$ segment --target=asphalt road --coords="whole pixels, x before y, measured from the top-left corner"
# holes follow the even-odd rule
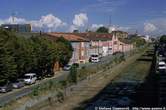
[[[33,85],[27,86],[26,86],[23,88],[11,91],[12,92],[5,93],[1,93],[0,96],[0,106],[3,106],[13,100],[15,100],[22,97],[27,95],[31,93],[32,92],[32,88],[35,86],[43,83],[46,82],[51,79],[55,80],[60,81],[65,79],[69,73],[68,71],[62,71],[57,74],[59,75],[56,75],[56,76],[52,78],[48,78],[41,81],[37,81],[37,83]],[[83,66],[88,66],[88,67],[92,66],[96,66],[100,64],[107,63],[109,63],[113,58],[113,56],[111,55],[109,56],[108,56],[101,58],[101,61],[97,63],[88,63],[81,65],[80,64],[80,68]]]
[[[32,85],[26,86],[23,88],[11,91],[12,92],[4,93],[0,94],[0,106],[2,106],[8,103],[13,100],[20,98],[31,93],[32,91],[32,89],[33,87],[38,85],[44,83],[50,79],[51,79],[55,80],[60,81],[65,79],[65,76],[66,78],[69,72],[65,71],[62,72],[58,73],[58,75],[56,77],[52,78],[48,78],[41,81],[37,81],[36,84]]]

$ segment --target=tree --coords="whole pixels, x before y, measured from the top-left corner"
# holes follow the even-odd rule
[[[137,46],[135,47],[140,47],[146,44],[146,43],[145,39],[144,39],[139,36],[138,37],[135,33],[135,35],[132,35],[130,38],[131,42],[135,44]]]
[[[162,35],[160,38],[160,43],[166,43],[166,35]]]
[[[17,76],[17,66],[15,62],[15,60],[13,54],[13,46],[15,37],[10,35],[10,34],[6,32],[8,31],[1,31],[0,29],[0,83],[7,82],[5,81],[11,80]]]
[[[77,76],[78,78],[77,71],[77,67],[74,65],[72,65],[70,69],[70,74],[69,72],[68,78],[69,82],[76,83],[77,83]]]
[[[71,43],[63,38],[64,37],[61,37],[57,39],[56,42],[58,45],[59,60],[61,66],[63,66],[67,64],[72,56],[73,49]]]
[[[100,27],[95,31],[98,33],[109,33],[109,29],[103,26],[104,27]]]
[[[0,82],[4,82],[8,80],[10,80],[8,81],[14,80],[28,72],[34,72],[38,74],[40,76],[46,75],[45,73],[49,74],[52,72],[54,63],[57,61],[62,65],[67,64],[72,55],[72,49],[71,43],[62,38],[59,38],[56,42],[49,39],[44,35],[36,35],[29,38],[22,36],[18,36],[15,33],[3,30],[0,30]]]
[[[73,33],[79,33],[79,30],[73,30]]]

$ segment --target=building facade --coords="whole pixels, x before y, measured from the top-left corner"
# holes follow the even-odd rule
[[[30,24],[2,24],[1,26],[2,28],[10,31],[19,32],[31,32],[32,30],[32,29]]]
[[[100,33],[49,33],[47,34],[53,37],[63,37],[67,40],[70,41],[73,48],[73,52],[72,57],[70,60],[69,64],[78,63],[83,63],[88,62],[91,55],[96,54],[100,55],[105,56],[112,54],[116,52],[125,52],[129,51],[133,49],[133,45],[132,44],[128,44],[123,42],[119,40],[119,34],[115,33],[111,34],[113,33],[98,34]],[[121,37],[123,37],[122,35]],[[125,36],[126,38],[126,35]]]
[[[89,40],[84,38],[77,35],[75,35],[71,33],[46,33],[49,35],[53,38],[62,37],[67,40],[70,41],[71,45],[72,45],[73,51],[72,57],[69,62],[69,64],[78,63],[84,63],[89,61],[89,50],[88,52],[90,44]]]

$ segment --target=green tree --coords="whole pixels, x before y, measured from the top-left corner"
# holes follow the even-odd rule
[[[145,39],[141,38],[141,37],[136,35],[132,35],[132,37],[130,39],[133,44],[135,44],[136,47],[140,47],[145,45],[146,43]]]
[[[69,82],[73,83],[77,83],[77,76],[78,78],[77,71],[77,67],[74,65],[72,65],[70,69],[70,72],[68,78]]]
[[[63,38],[64,37],[60,37],[59,40],[58,38],[56,42],[58,46],[59,59],[60,65],[63,66],[67,64],[72,56],[73,49],[71,43]]]
[[[13,54],[13,46],[15,37],[10,35],[7,31],[4,31],[0,30],[0,83],[4,82],[8,80],[11,80],[17,76],[17,69],[16,71],[17,66],[15,62],[15,60]]]
[[[166,35],[162,35],[160,38],[160,43],[166,43]]]
[[[98,33],[108,33],[109,31],[109,29],[103,26],[104,27],[100,27],[95,31]]]
[[[0,30],[0,82],[3,82],[9,80],[14,80],[20,76],[23,76],[25,73],[30,72],[34,72],[42,76],[46,73],[51,73],[53,69],[53,66],[56,61],[60,62],[61,65],[67,64],[72,55],[72,50],[73,50],[71,45],[68,41],[63,38],[60,38],[55,41],[48,39],[48,36],[44,35],[35,35],[29,38],[28,37],[24,37],[24,35],[18,37],[16,33],[15,33],[3,30]]]

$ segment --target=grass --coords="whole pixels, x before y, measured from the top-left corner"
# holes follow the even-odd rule
[[[135,81],[143,81],[149,72],[150,71],[150,67],[152,63],[152,56],[148,56],[142,55],[141,58],[138,59],[133,63],[122,71],[120,75],[117,76],[115,80],[120,82]]]

